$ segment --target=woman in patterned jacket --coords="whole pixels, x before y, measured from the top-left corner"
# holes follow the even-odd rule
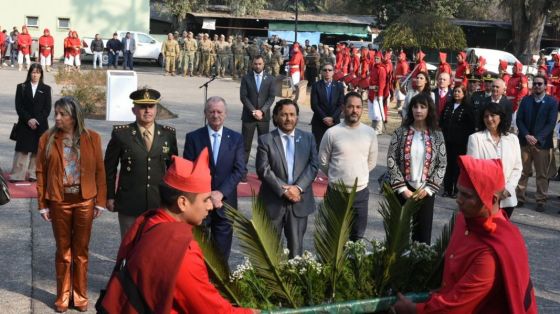
[[[438,129],[437,116],[433,100],[429,95],[421,93],[411,99],[407,114],[402,126],[396,130],[392,136],[388,152],[387,163],[391,187],[397,193],[402,205],[410,198],[424,200],[421,207],[413,216],[412,240],[430,244],[435,196],[443,180],[447,163],[443,133]]]

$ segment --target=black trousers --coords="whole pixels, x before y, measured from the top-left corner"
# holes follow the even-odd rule
[[[433,196],[426,195],[421,206],[418,210],[413,216],[412,239],[414,241],[425,243],[429,245],[431,244],[431,237],[433,218],[433,214],[435,198],[435,192]],[[398,195],[399,200],[402,205],[407,201],[401,194]],[[407,184],[407,187],[413,192],[417,190]]]
[[[233,229],[231,223],[227,218],[225,214],[224,207],[220,208],[217,208],[210,212],[206,218],[203,222],[204,226],[209,233],[211,239],[214,243],[218,251],[227,263],[229,258],[231,250],[232,243]]]
[[[458,157],[466,154],[466,143],[455,143],[445,142],[447,154],[447,165],[443,183],[444,187],[444,192],[450,195],[457,193],[456,185],[458,178],[459,174]]]
[[[354,218],[352,226],[350,233],[349,239],[354,242],[364,238],[365,232],[367,228],[368,213],[369,191],[369,187],[367,187],[362,190],[356,192],[355,198],[353,206],[354,214]],[[327,194],[331,190],[330,185],[327,189]]]
[[[307,86],[310,87],[316,80],[318,72],[317,68],[313,67],[306,67],[305,74],[305,78],[308,81]]]
[[[242,136],[244,141],[245,155],[245,162],[247,165],[249,160],[255,129],[257,129],[258,136],[269,132],[270,121],[262,121],[248,122],[242,121]]]
[[[318,120],[312,119],[311,124],[312,133],[315,139],[316,143],[317,150],[319,150],[322,138],[327,130],[330,128],[317,118],[317,119]]]

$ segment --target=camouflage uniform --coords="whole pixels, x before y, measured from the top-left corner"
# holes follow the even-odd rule
[[[207,35],[205,35],[200,45],[202,53],[202,75],[209,76],[210,76],[212,65],[212,59],[211,55],[213,50],[213,43],[207,37]]]
[[[174,39],[168,39],[162,43],[162,53],[165,59],[165,66],[166,72],[175,75],[175,64],[177,57],[179,54],[179,47],[177,41]]]
[[[182,36],[183,37],[179,37],[177,40],[179,47],[179,53],[177,57],[176,68],[178,73],[180,74],[182,71],[184,67],[184,46],[185,40],[186,38]]]
[[[203,71],[202,53],[202,49],[201,45],[202,41],[202,35],[201,37],[200,34],[197,37],[197,49],[195,54],[194,67],[195,72],[196,70],[196,75],[200,75]]]
[[[245,52],[244,53],[244,68],[243,66],[244,76],[247,72],[248,73],[250,67],[250,61],[251,63],[249,52],[249,47],[248,38],[244,38],[243,44]]]
[[[185,76],[189,74],[189,69],[190,71],[190,75],[192,76],[195,69],[194,64],[195,54],[197,51],[198,46],[196,40],[192,38],[192,37],[189,33],[189,37],[185,40],[184,47],[183,75]]]
[[[280,73],[280,69],[283,63],[283,57],[279,46],[275,46],[274,49],[271,60],[271,66],[272,72],[271,72],[273,76],[278,76]]]
[[[232,44],[232,50],[234,58],[234,60],[232,68],[232,76],[235,80],[236,77],[241,77],[245,74],[244,69],[244,65],[245,47],[243,43],[239,38],[238,40]]]
[[[215,44],[217,55],[216,70],[216,74],[222,77],[225,75],[229,67],[229,61],[228,63],[229,54],[231,51],[231,47],[229,43],[223,40],[222,36],[219,41]]]

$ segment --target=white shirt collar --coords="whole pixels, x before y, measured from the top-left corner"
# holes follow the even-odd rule
[[[211,138],[212,138],[212,134],[217,133],[218,133],[220,137],[222,137],[223,131],[223,126],[217,131],[213,130],[209,125],[207,125],[207,129]]]
[[[287,135],[291,137],[294,137],[295,133],[295,127],[293,131],[288,134],[289,133],[284,133],[281,129],[277,128],[278,131],[281,137],[284,137],[282,136]]]

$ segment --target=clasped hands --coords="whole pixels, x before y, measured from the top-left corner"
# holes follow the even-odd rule
[[[428,195],[427,191],[423,188],[419,189],[415,192],[413,192],[409,189],[404,190],[406,191],[401,192],[401,195],[406,199],[408,199],[412,197],[415,200],[420,200],[424,198]]]
[[[283,185],[282,187],[284,190],[283,196],[289,200],[290,201],[294,203],[301,201],[301,192],[299,188],[295,185]]]
[[[29,127],[33,130],[37,129],[38,125],[39,125],[38,121],[34,118],[30,118],[32,119],[29,119],[27,123]]]
[[[258,110],[253,110],[252,113],[253,116],[256,120],[260,120],[259,121],[263,119],[263,113],[262,111],[257,109]]]
[[[331,117],[326,117],[322,119],[323,123],[327,126],[329,127],[333,125],[334,125],[334,119]]]

